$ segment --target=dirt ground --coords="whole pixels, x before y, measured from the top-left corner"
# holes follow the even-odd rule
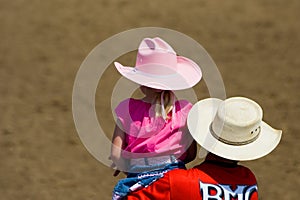
[[[254,171],[258,179],[260,199],[267,200],[279,199],[292,200],[299,198],[300,175],[299,154],[300,128],[299,124],[300,114],[299,94],[300,62],[300,22],[300,0],[247,0],[243,1],[231,0],[222,1],[218,0],[153,1],[115,0],[89,0],[85,1],[73,0],[64,1],[60,0],[43,1],[37,0],[18,0],[8,1],[0,0],[0,73],[0,199],[7,200],[26,199],[58,200],[110,199],[112,189],[118,178],[112,178],[113,170],[98,161],[88,153],[79,138],[74,125],[72,114],[72,88],[77,71],[84,59],[93,48],[104,40],[117,33],[133,28],[148,26],[169,28],[183,33],[193,38],[205,48],[214,60],[222,75],[228,96],[247,96],[259,102],[264,109],[264,120],[279,129],[283,129],[283,138],[278,148],[269,155],[259,160],[244,163]],[[112,68],[106,74],[106,79],[99,81],[104,85],[97,90],[97,111],[100,116],[99,120],[109,136],[113,128],[113,119],[109,103],[111,83],[110,79],[117,80],[121,76]],[[195,88],[199,98],[209,97],[207,92],[199,92],[205,83],[201,81]]]

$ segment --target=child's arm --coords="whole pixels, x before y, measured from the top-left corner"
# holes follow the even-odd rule
[[[121,152],[122,154],[122,149],[126,146],[125,139],[125,132],[123,131],[116,125],[115,128],[112,140],[111,154],[111,158],[114,164],[117,168],[117,169],[124,170],[126,166],[126,160],[123,158],[122,157]],[[119,170],[116,170],[114,174],[114,176],[117,176],[119,174]]]

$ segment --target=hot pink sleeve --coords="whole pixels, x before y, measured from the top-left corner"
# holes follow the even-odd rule
[[[178,109],[183,113],[181,114],[188,115],[189,112],[193,105],[189,101],[185,100],[180,100],[177,102],[176,109]]]
[[[188,114],[191,109],[193,105],[189,101],[185,100],[181,100],[177,101],[175,105],[176,105],[176,111],[179,111],[181,117],[183,117],[180,119],[184,120],[184,123],[186,123],[187,118]]]
[[[116,116],[117,120],[116,122],[119,127],[119,128],[124,129],[126,124],[127,124],[127,121],[129,117],[130,119],[129,109],[129,105],[130,99],[127,99],[123,101],[119,103],[119,104],[115,109]]]

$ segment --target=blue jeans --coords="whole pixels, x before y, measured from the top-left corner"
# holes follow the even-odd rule
[[[112,199],[114,200],[118,200],[122,199],[127,196],[130,192],[135,191],[148,186],[157,180],[163,177],[165,173],[173,169],[186,169],[184,163],[180,161],[179,162],[175,162],[170,164],[158,164],[154,166],[133,166],[131,171],[141,171],[144,169],[145,172],[137,173],[129,173],[127,177],[128,178],[122,179],[120,180],[115,187],[113,192],[113,196]],[[150,168],[154,168],[157,170],[149,171],[145,171]]]

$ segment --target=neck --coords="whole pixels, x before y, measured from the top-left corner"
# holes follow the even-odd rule
[[[218,163],[222,163],[230,165],[237,165],[238,161],[234,160],[227,159],[216,155],[211,153],[208,153],[208,154],[205,159],[206,161],[210,161]]]

